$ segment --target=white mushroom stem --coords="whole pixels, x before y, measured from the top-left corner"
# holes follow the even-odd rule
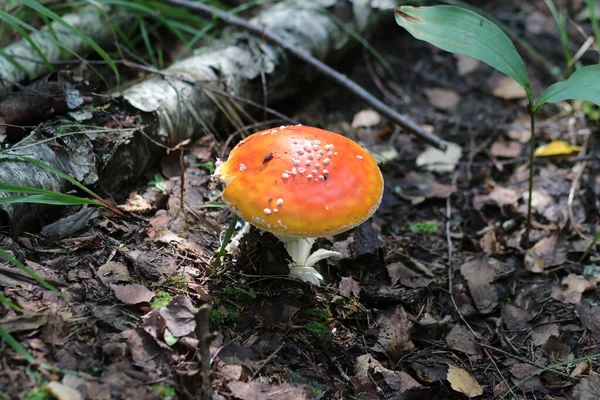
[[[295,237],[276,234],[275,235],[284,245],[292,260],[290,264],[290,277],[311,283],[320,287],[320,281],[324,279],[321,274],[312,267],[320,261],[327,258],[340,255],[340,253],[328,250],[320,249],[311,254],[311,250],[316,238]]]

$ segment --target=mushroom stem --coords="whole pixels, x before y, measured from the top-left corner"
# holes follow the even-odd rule
[[[274,234],[284,245],[292,260],[290,264],[290,277],[309,282],[320,287],[320,281],[324,279],[321,274],[317,271],[313,267],[317,262],[328,257],[341,255],[337,252],[320,249],[311,254],[312,246],[316,239],[314,238],[296,237]]]

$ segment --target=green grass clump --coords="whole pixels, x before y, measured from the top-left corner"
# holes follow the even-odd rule
[[[160,308],[164,306],[166,306],[171,302],[172,298],[172,297],[168,292],[164,291],[159,291],[154,298],[151,303],[151,307],[155,309]]]
[[[242,303],[247,303],[252,301],[256,299],[256,293],[238,287],[228,286],[222,289],[222,294],[232,301]]]
[[[421,234],[430,234],[437,233],[438,229],[438,225],[437,225],[436,221],[427,221],[423,222],[411,223],[410,228],[413,232]]]
[[[176,397],[176,393],[175,389],[169,386],[161,385],[152,385],[154,386],[150,386],[149,390],[152,392],[157,392],[163,399],[170,398],[174,398]]]
[[[326,321],[332,317],[331,312],[327,309],[314,308],[311,308],[303,310],[302,309],[301,316],[308,319],[313,319],[322,321]]]
[[[320,322],[315,321],[311,321],[304,325],[304,328],[310,332],[314,337],[320,340],[324,340],[328,338],[329,336],[329,331],[328,326]]]

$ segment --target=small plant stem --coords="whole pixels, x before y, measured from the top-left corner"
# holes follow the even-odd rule
[[[590,19],[594,36],[595,36],[596,46],[600,48],[600,25],[597,19],[596,15],[595,0],[587,0],[587,5],[590,15]]]
[[[528,108],[530,116],[530,124],[531,136],[530,140],[529,173],[529,181],[527,215],[526,228],[525,247],[528,248],[530,247],[530,236],[532,221],[532,197],[534,178],[535,166],[534,168],[535,138],[535,123],[536,113],[530,101]]]
[[[215,259],[213,263],[213,274],[215,273],[217,268],[220,266],[220,262],[221,258],[225,251],[226,247],[230,242],[233,235],[234,230],[239,218],[237,214],[233,213],[232,220],[226,232],[220,247],[218,251],[215,256]]]
[[[594,238],[581,257],[579,261],[582,262],[586,258],[589,253],[594,247],[600,238],[600,232],[598,232],[595,236]]]

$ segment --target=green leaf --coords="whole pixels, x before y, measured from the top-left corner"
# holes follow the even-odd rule
[[[576,71],[565,81],[556,83],[547,88],[536,101],[533,107],[534,112],[538,110],[544,103],[555,103],[566,100],[585,100],[600,105],[600,64],[587,66]]]
[[[530,81],[523,61],[513,44],[505,33],[491,21],[470,10],[454,6],[442,5],[441,6],[421,7],[404,6],[394,9],[396,22],[407,30],[416,38],[427,42],[446,51],[467,55],[477,59],[489,65],[511,77],[523,87],[530,98],[531,96]]]

